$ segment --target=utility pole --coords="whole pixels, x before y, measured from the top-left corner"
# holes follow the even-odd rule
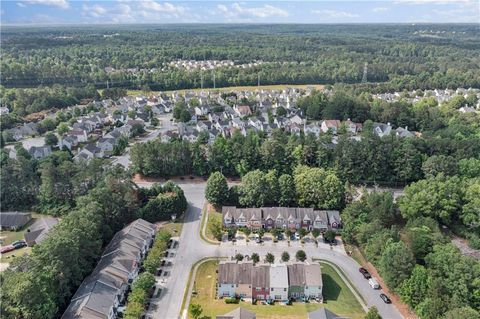
[[[260,87],[260,74],[258,74],[257,82],[257,86]]]
[[[107,79],[106,86],[107,84],[107,89],[109,89],[109,81]]]
[[[203,91],[203,73],[201,70],[201,88]]]
[[[213,88],[216,89],[216,76],[214,71],[213,74]]]

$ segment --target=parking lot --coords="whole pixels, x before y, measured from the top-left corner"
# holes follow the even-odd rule
[[[258,235],[254,233],[249,234],[248,238],[242,231],[238,231],[234,240],[228,240],[228,236],[224,236],[220,246],[230,247],[237,246],[253,246],[274,247],[297,248],[299,249],[307,247],[315,248],[316,247],[323,249],[328,249],[345,254],[342,242],[340,238],[336,239],[334,244],[330,245],[330,243],[324,242],[322,235],[315,239],[310,233],[301,239],[299,236],[292,235],[292,237],[287,239],[286,234],[281,234],[280,239],[269,233],[265,233],[260,240]]]

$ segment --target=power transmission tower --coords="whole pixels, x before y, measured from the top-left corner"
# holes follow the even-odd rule
[[[203,89],[203,72],[201,72],[201,89]]]
[[[257,82],[257,86],[260,87],[260,74],[258,74]]]
[[[216,79],[215,72],[213,72],[213,88],[216,89]]]
[[[368,66],[368,62],[365,62],[363,72],[362,81],[360,82],[365,83],[367,82],[367,80]]]

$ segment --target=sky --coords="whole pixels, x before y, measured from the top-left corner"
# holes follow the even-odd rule
[[[299,1],[295,0],[285,1],[233,1],[229,0],[219,1],[206,1],[116,0],[0,0],[1,23],[5,25],[18,24],[38,25],[53,24],[93,24],[174,23],[480,23],[480,0],[423,0],[333,1]]]

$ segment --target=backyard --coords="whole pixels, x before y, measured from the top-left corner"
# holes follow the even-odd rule
[[[353,319],[359,319],[363,318],[365,314],[357,300],[345,284],[332,267],[326,264],[321,264],[322,270],[322,277],[324,285],[323,292],[325,303],[308,303],[296,302],[289,306],[277,304],[273,305],[253,305],[247,302],[241,302],[238,304],[226,304],[224,300],[219,300],[215,298],[216,292],[216,272],[218,265],[218,261],[207,261],[200,265],[195,279],[194,290],[196,292],[191,299],[191,304],[200,304],[203,310],[202,314],[213,318],[217,315],[226,313],[240,306],[256,313],[258,319],[272,319],[279,318],[304,319],[308,317],[308,313],[321,307],[325,307],[338,315],[347,317]]]

